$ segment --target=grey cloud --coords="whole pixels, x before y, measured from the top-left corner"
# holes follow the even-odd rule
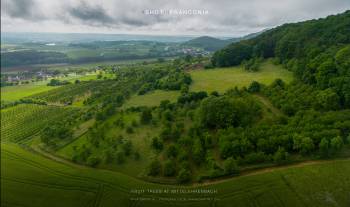
[[[2,4],[1,9],[4,13],[13,18],[16,18],[30,20],[41,20],[39,19],[43,17],[42,16],[41,12],[37,9],[38,6],[34,0],[2,0]]]
[[[123,26],[130,27],[138,27],[151,25],[156,23],[165,22],[167,21],[167,18],[160,16],[147,16],[147,17],[142,14],[142,10],[129,9],[125,7],[117,8],[112,8],[116,10],[116,11],[109,13],[102,5],[96,4],[90,4],[86,1],[80,1],[79,5],[70,5],[66,10],[69,15],[68,17],[61,14],[59,14],[60,18],[67,23],[69,22],[74,23],[69,18],[69,16],[81,22],[81,23],[95,26],[104,27],[114,28]],[[123,6],[121,3],[119,6]]]
[[[121,31],[131,33],[150,33],[157,32],[165,34],[175,33],[182,34],[222,34],[236,36],[252,32],[256,32],[266,28],[271,28],[289,22],[295,22],[315,18],[324,17],[328,15],[343,12],[347,9],[350,9],[350,0],[248,0],[218,0],[214,1],[210,0],[141,0],[31,0],[2,0],[5,4],[4,13],[8,23],[12,19],[19,18],[28,20],[27,25],[33,24],[37,21],[48,21],[46,31],[50,31],[50,27],[55,27],[55,25],[63,25],[62,28],[67,28],[65,32],[70,32],[69,28],[82,28],[82,32],[88,32],[92,29],[103,32],[105,31],[117,33]],[[146,15],[141,12],[147,9],[204,9],[209,10],[209,15]]]
[[[114,21],[112,17],[108,15],[106,11],[102,6],[96,5],[90,5],[83,1],[76,7],[68,8],[68,12],[71,16],[80,20],[87,23],[92,24],[108,25],[113,23]]]

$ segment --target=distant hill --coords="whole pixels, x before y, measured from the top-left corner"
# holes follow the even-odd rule
[[[182,44],[182,45],[186,46],[197,47],[202,48],[208,51],[215,51],[220,49],[223,48],[231,43],[233,43],[229,40],[223,40],[208,36],[202,36],[188,41]]]
[[[266,30],[259,32],[246,35],[247,36],[233,38],[222,40],[224,39],[220,39],[208,36],[203,36],[196,38],[195,38],[184,43],[182,45],[186,46],[197,47],[202,48],[208,51],[216,51],[223,48],[232,43],[238,42],[242,40],[245,40],[253,38],[265,31]]]

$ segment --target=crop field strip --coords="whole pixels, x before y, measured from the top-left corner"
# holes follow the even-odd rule
[[[257,206],[265,206],[261,203],[261,199],[266,199],[266,195],[270,197],[274,205],[283,206],[283,201],[280,197],[282,192],[292,196],[295,200],[297,196],[297,202],[303,207],[303,198],[295,195],[292,191],[297,191],[300,189],[294,189],[293,185],[286,181],[287,177],[283,178],[282,176],[285,176],[284,171],[277,170],[276,172],[265,173],[255,180],[255,176],[241,177],[244,179],[249,179],[244,181],[245,185],[243,189],[236,186],[228,191],[228,189],[216,196],[221,200],[209,202],[210,206],[221,206],[222,202],[226,202],[226,200],[239,200],[245,198],[249,199],[249,204]],[[60,176],[64,179],[68,179],[79,180],[83,182],[95,183],[95,187],[94,192],[96,193],[95,202],[95,206],[99,206],[98,203],[103,202],[106,194],[111,194],[113,200],[113,193],[124,193],[129,196],[127,186],[122,187],[114,182],[108,182],[104,179],[88,178],[84,176],[79,176],[68,174],[52,168],[32,159],[23,157],[22,154],[16,154],[6,149],[3,152],[5,156],[5,159],[12,159],[17,160],[23,163],[27,163],[35,168],[39,168],[50,174],[54,174]],[[238,177],[228,180],[224,185],[230,183],[230,187],[234,182],[238,186],[242,179]],[[143,203],[139,201],[130,201],[128,206],[142,206]],[[301,182],[310,181],[309,176],[314,177],[313,172],[306,177],[299,181]],[[318,185],[319,188],[327,190],[327,185]],[[195,204],[198,202],[189,202],[183,203],[187,206],[191,203]],[[311,183],[306,185],[315,185],[315,181],[311,181]],[[216,185],[208,186],[209,188],[216,187]],[[263,192],[262,189],[270,189],[267,191]],[[149,195],[141,195],[144,197],[149,197]],[[145,184],[146,187],[153,184]],[[169,202],[160,202],[164,204]],[[308,169],[312,169],[310,165]],[[170,202],[168,206],[172,206]],[[293,177],[288,178],[293,180]],[[307,206],[307,201],[304,206]],[[82,188],[83,191],[86,188]],[[265,177],[269,179],[264,179]],[[160,186],[167,187],[162,185]]]
[[[1,137],[2,141],[10,141],[17,142],[22,141],[28,137],[32,136],[38,132],[48,123],[53,120],[58,120],[63,117],[71,113],[76,109],[65,107],[66,108],[55,106],[46,106],[30,104],[21,104],[1,111]]]
[[[23,179],[3,178],[0,179],[7,181],[14,182],[27,185],[38,186],[51,189],[55,189],[69,191],[78,191],[90,193],[93,193],[95,197],[93,206],[98,206],[101,201],[101,197],[102,197],[101,193],[103,192],[103,186],[107,184],[100,184],[101,181],[97,181],[89,178],[78,176],[65,174],[40,164],[18,156],[6,150],[1,153],[5,153],[6,159],[12,160],[16,160],[31,166],[31,167],[40,169],[46,172],[46,173],[61,177],[62,178],[71,180],[75,182],[80,181],[87,183],[90,185],[95,185],[95,187],[86,187],[66,185],[52,184]],[[114,189],[118,189],[119,192],[124,190],[117,187],[119,186],[110,185],[109,187]]]
[[[92,180],[95,185],[96,185],[101,183],[108,187],[115,188],[122,191],[127,192],[128,192],[128,189],[124,187],[113,185],[103,180],[94,178],[89,178],[76,175],[68,174],[58,171],[60,170],[53,169],[37,162],[19,156],[13,153],[6,150],[2,149],[2,153],[4,153],[11,159],[17,160],[22,162],[33,167],[38,168],[51,174],[69,179],[70,179],[87,182],[91,183]]]

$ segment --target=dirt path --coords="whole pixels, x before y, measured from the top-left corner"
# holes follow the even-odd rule
[[[41,149],[37,146],[33,146],[29,148],[31,149],[35,152],[45,157],[54,161],[58,162],[71,166],[81,168],[89,168],[86,166],[77,164],[70,161],[66,159],[52,154]]]
[[[226,182],[230,180],[236,179],[241,177],[250,176],[267,173],[283,169],[293,168],[297,168],[305,166],[320,164],[325,164],[333,162],[336,160],[350,160],[350,158],[340,158],[342,159],[324,160],[315,160],[305,161],[288,165],[278,166],[267,167],[258,169],[248,170],[243,171],[239,176],[231,177],[225,177],[218,179],[211,180],[207,180],[201,183],[194,183],[190,186],[204,186]],[[58,156],[52,154],[43,150],[38,147],[34,147],[33,150],[38,153],[45,157],[55,161],[58,162],[74,167],[83,168],[89,168],[89,167],[82,165],[77,164]],[[144,181],[146,180],[141,180]]]
[[[263,168],[252,170],[243,171],[239,176],[231,177],[224,177],[220,179],[203,181],[205,182],[201,183],[195,183],[191,186],[205,186],[213,184],[222,183],[231,180],[236,179],[241,177],[257,175],[272,172],[279,170],[291,168],[300,168],[300,167],[313,165],[320,164],[325,164],[333,162],[337,160],[339,161],[342,160],[347,161],[345,160],[350,160],[350,158],[338,158],[340,159],[324,160],[315,160],[305,161],[293,164],[280,166],[276,166]]]

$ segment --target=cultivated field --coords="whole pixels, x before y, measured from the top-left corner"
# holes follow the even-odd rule
[[[349,206],[350,178],[350,160],[331,161],[295,167],[268,170],[254,174],[229,179],[223,182],[184,187],[152,184],[144,182],[116,172],[92,169],[83,167],[58,163],[35,154],[30,153],[14,145],[2,143],[1,162],[5,167],[1,167],[1,188],[7,191],[1,190],[1,206],[25,206],[29,207],[46,206],[52,207],[56,206],[77,207],[98,206],[102,207],[115,206],[180,206],[230,206],[234,205],[242,207],[247,206],[313,206],[317,207],[328,206]],[[146,193],[147,189],[154,190],[197,189],[212,189],[215,193],[155,193]],[[132,193],[136,190],[145,190],[138,194]]]
[[[61,117],[64,117],[78,109],[70,108],[66,108],[54,106],[45,106],[30,104],[21,104],[16,106],[1,110],[1,141],[8,141],[17,142],[22,141],[37,133],[50,122],[56,120],[60,120]]]

